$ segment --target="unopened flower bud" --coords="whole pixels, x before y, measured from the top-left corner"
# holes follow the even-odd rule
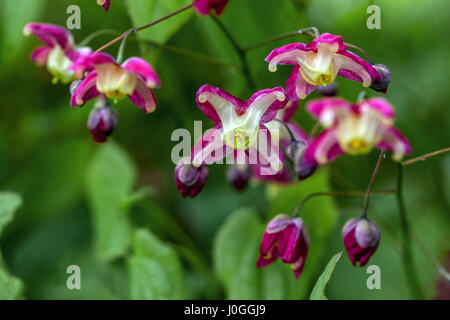
[[[337,95],[337,86],[336,82],[333,82],[332,84],[325,86],[318,86],[317,89],[319,91],[321,95],[329,97],[332,97]]]
[[[228,179],[232,184],[236,190],[240,191],[244,189],[248,184],[249,181],[251,177],[251,170],[249,166],[245,165],[233,164],[229,169],[227,173],[227,177]]]
[[[178,190],[183,197],[194,197],[201,191],[205,184],[209,171],[208,167],[204,165],[197,167],[193,166],[187,159],[182,159],[176,167],[175,172],[175,180]]]
[[[302,219],[300,218],[291,218],[285,214],[279,214],[269,222],[263,237],[260,248],[260,255],[257,262],[257,267],[259,268],[264,267],[272,263],[279,257],[281,258],[282,262],[290,264],[294,272],[295,277],[299,277],[302,271],[308,251],[309,243],[309,237]]]
[[[379,80],[375,80],[370,87],[374,90],[380,92],[386,93],[388,87],[391,81],[391,73],[388,67],[382,64],[374,64],[373,67],[381,74],[382,78]]]
[[[91,132],[94,141],[98,143],[106,142],[108,137],[114,132],[117,127],[118,123],[118,112],[108,106],[102,106],[104,107],[94,108],[90,113],[88,121],[88,127]]]
[[[380,232],[377,226],[371,221],[365,218],[358,219],[352,219],[348,221],[344,227],[342,232],[344,244],[348,255],[353,265],[358,261],[360,267],[366,265],[369,259],[377,249],[380,238]]]
[[[307,144],[302,141],[292,141],[286,151],[287,155],[294,165],[294,169],[297,174],[299,180],[305,179],[312,175],[315,171],[317,167],[316,165],[311,165],[307,164],[304,160],[304,152],[306,148]]]

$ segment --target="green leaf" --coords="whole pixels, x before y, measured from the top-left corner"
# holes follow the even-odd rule
[[[123,205],[128,200],[136,179],[136,171],[131,161],[124,151],[115,144],[111,143],[101,146],[88,168],[87,173],[87,190],[88,196],[93,213],[95,233],[95,246],[96,252],[102,261],[109,261],[124,254],[128,247],[130,242],[130,223]]]
[[[0,192],[0,236],[3,228],[10,222],[11,222],[14,216],[14,213],[17,209],[22,204],[22,200],[20,196],[14,193],[10,192]]]
[[[191,3],[191,0],[128,0],[126,1],[131,19],[135,27],[142,26],[167,15]],[[193,9],[188,9],[188,10],[177,15],[161,23],[139,32],[139,37],[146,40],[154,41],[160,43],[164,43],[187,22],[191,16]]]
[[[10,60],[16,58],[18,53],[22,48],[27,38],[23,35],[22,31],[26,23],[33,22],[39,17],[45,6],[46,0],[22,0],[20,1],[1,1],[0,6],[0,18],[2,22],[1,26],[0,35],[2,39],[2,45],[0,48],[0,56],[2,59],[2,65],[4,62],[4,66],[8,66]]]
[[[23,289],[23,285],[21,280],[11,275],[7,272],[3,266],[2,256],[0,252],[0,300],[5,300],[16,299],[20,297],[22,293]],[[22,204],[22,200],[20,196],[14,193],[10,192],[0,192],[0,236],[2,230],[8,223],[12,221],[14,214],[18,207]]]
[[[260,274],[256,266],[259,249],[259,242],[262,236],[263,228],[262,224],[253,210],[247,209],[240,209],[231,215],[220,229],[215,240],[214,247],[214,262],[216,271],[218,276],[225,286],[227,295],[227,299],[258,299],[261,297],[260,288]]]
[[[337,263],[341,257],[343,252],[339,252],[332,257],[329,262],[325,268],[325,269],[318,279],[312,291],[310,296],[310,300],[326,300],[325,293],[325,288],[330,279],[333,272]]]
[[[184,279],[181,265],[177,256],[173,249],[146,230],[142,229],[135,232],[133,238],[133,248],[134,252],[132,256],[128,258],[128,263],[130,283],[130,299],[181,299],[185,298],[185,290]]]

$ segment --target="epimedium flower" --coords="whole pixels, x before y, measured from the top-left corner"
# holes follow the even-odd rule
[[[30,23],[25,26],[23,31],[25,35],[35,35],[44,45],[34,50],[31,56],[33,62],[40,66],[46,66],[50,74],[53,75],[53,83],[61,82],[66,84],[82,76],[82,73],[71,69],[72,65],[76,62],[86,57],[91,53],[91,49],[87,47],[82,47],[76,48],[74,42],[72,34],[67,30],[57,25],[38,23]]]
[[[320,134],[310,143],[305,151],[305,161],[310,164],[317,164],[321,165],[330,162],[343,153],[356,154],[362,154],[367,153],[374,147],[391,151],[395,161],[400,161],[403,155],[411,152],[411,147],[408,141],[393,125],[395,114],[391,105],[385,100],[381,98],[371,98],[360,102],[353,105],[341,98],[325,98],[311,101],[307,104],[307,109],[326,129]]]
[[[206,132],[192,148],[190,160],[191,164],[194,168],[200,168],[222,160],[230,156],[234,157],[233,163],[239,165],[260,164],[262,174],[274,174],[282,169],[284,165],[284,157],[278,147],[278,143],[272,140],[269,130],[265,127],[266,123],[271,121],[279,110],[285,107],[287,101],[284,90],[280,87],[258,91],[248,101],[242,101],[223,90],[206,84],[197,91],[197,103],[200,109],[214,122],[215,126]],[[177,165],[177,169],[181,163],[185,163],[185,158]]]
[[[103,6],[103,7],[106,11],[109,10],[110,4],[110,0],[97,0],[97,4],[101,6]]]
[[[268,266],[278,258],[280,258],[284,263],[291,264],[295,277],[298,278],[302,272],[307,256],[309,244],[309,237],[302,219],[300,218],[291,218],[285,214],[279,214],[269,222],[263,236],[260,247],[260,254],[257,261],[257,268]]]
[[[229,0],[194,0],[193,5],[194,9],[201,15],[207,15],[213,10],[215,11],[216,15],[221,15],[223,12]]]
[[[366,218],[361,218],[359,219],[352,219],[347,222],[342,231],[343,241],[348,255],[354,267],[358,261],[360,267],[365,266],[378,247],[381,234],[377,226],[371,221]]]
[[[287,81],[286,88],[290,100],[305,99],[307,95],[317,88],[317,86],[327,86],[332,84],[338,75],[351,80],[362,82],[364,87],[370,87],[373,83],[382,79],[382,75],[375,68],[355,54],[347,50],[347,46],[343,41],[342,37],[334,35],[328,33],[324,33],[317,37],[311,42],[307,44],[301,43],[292,43],[274,50],[269,55],[266,60],[269,64],[269,70],[275,73],[278,64],[285,65],[294,65],[293,71]]]
[[[117,128],[119,119],[117,111],[112,108],[105,103],[105,101],[100,101],[101,106],[97,106],[93,108],[89,116],[88,121],[88,128],[91,132],[92,137],[95,142],[100,143],[106,142],[108,138],[115,130]]]
[[[209,168],[205,165],[198,167],[194,167],[190,162],[189,158],[183,158],[177,165],[175,171],[174,177],[177,188],[180,193],[183,197],[195,197],[203,188],[206,182],[209,172]]]
[[[71,107],[81,106],[89,100],[103,94],[107,97],[113,99],[120,99],[128,96],[133,103],[148,113],[153,112],[156,107],[156,100],[152,89],[160,86],[160,81],[154,69],[143,59],[136,57],[129,58],[124,63],[120,65],[108,54],[101,52],[94,53],[85,59],[83,59],[81,68],[88,70],[93,69],[82,81],[73,92],[71,102]],[[73,68],[78,68],[79,64],[74,64]]]

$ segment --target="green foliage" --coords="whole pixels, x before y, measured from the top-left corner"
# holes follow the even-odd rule
[[[146,230],[136,230],[133,236],[132,244],[133,248],[133,254],[127,258],[130,281],[130,298],[139,300],[144,299],[181,299],[185,298],[185,289],[182,268],[177,256],[173,249]]]
[[[136,179],[136,174],[134,166],[128,156],[116,144],[110,143],[100,147],[87,170],[87,193],[92,208],[95,231],[95,250],[102,261],[109,261],[123,255],[126,251],[130,243],[130,236],[131,230],[127,215],[127,211],[123,209],[123,205],[127,203]]]
[[[333,256],[330,260],[325,269],[318,279],[312,291],[310,296],[310,300],[326,300],[325,291],[326,286],[330,279],[335,267],[337,263],[340,259],[342,255],[342,251]]]
[[[3,261],[1,253],[0,254],[0,300],[4,300],[15,299],[20,298],[23,290],[23,284],[21,280],[9,274],[6,270]],[[0,192],[0,235],[3,228],[9,223],[13,220],[14,214],[17,209],[22,203],[21,197],[14,193],[8,192]]]
[[[134,26],[141,26],[167,15],[191,3],[191,0],[126,0],[128,10]],[[193,10],[189,10],[172,19],[169,19],[163,23],[156,25],[150,29],[142,31],[139,35],[140,38],[161,43],[165,42],[186,23],[191,16]]]

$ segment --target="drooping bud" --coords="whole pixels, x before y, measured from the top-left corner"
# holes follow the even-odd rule
[[[334,82],[332,84],[325,86],[318,86],[317,89],[321,95],[328,97],[332,97],[337,95],[337,84],[338,83]]]
[[[358,261],[360,267],[365,265],[376,250],[378,246],[380,238],[380,232],[377,226],[371,221],[365,218],[361,218],[359,219],[352,219],[347,222],[343,229],[342,233],[345,249],[354,267]]]
[[[106,105],[101,107],[97,107],[92,110],[89,116],[88,123],[88,128],[91,132],[94,141],[98,143],[106,142],[108,137],[114,132],[117,127],[119,119],[117,111]]]
[[[229,169],[227,173],[227,177],[228,179],[232,184],[236,190],[241,191],[247,186],[252,174],[251,169],[248,165],[243,164],[245,165],[233,164]]]
[[[295,277],[299,277],[303,269],[307,254],[309,245],[309,237],[301,218],[291,218],[285,214],[280,214],[270,221],[263,236],[260,248],[260,255],[257,262],[257,267],[260,268],[269,265],[279,257],[285,263],[291,264]]]
[[[183,197],[194,197],[201,191],[204,186],[206,182],[207,177],[209,173],[209,169],[206,165],[202,165],[198,167],[193,166],[187,159],[182,159],[176,167],[175,172],[175,180],[178,190]]]
[[[308,164],[304,160],[304,151],[307,145],[304,141],[292,141],[286,151],[288,158],[292,161],[294,165],[294,169],[297,174],[299,180],[305,179],[312,175],[316,171],[317,166]]]
[[[371,88],[376,91],[386,93],[388,87],[391,81],[391,73],[388,67],[382,64],[373,64],[375,65],[371,65],[381,74],[382,77],[381,80],[375,80],[370,87]]]

